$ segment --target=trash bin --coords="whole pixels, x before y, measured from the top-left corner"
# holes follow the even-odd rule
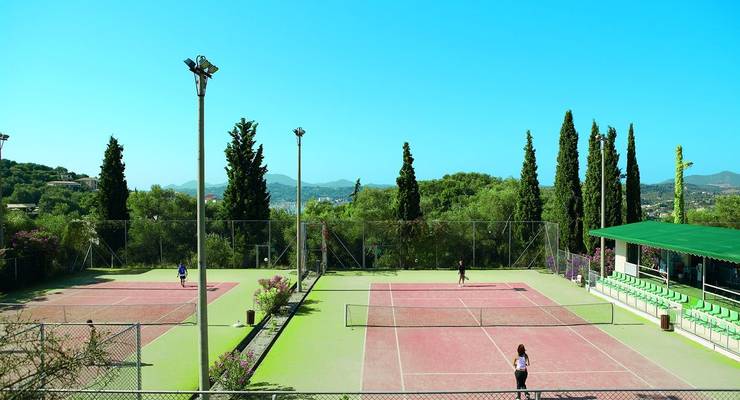
[[[670,327],[670,317],[668,314],[664,314],[660,316],[660,325],[662,330],[667,331],[671,330]]]
[[[247,310],[246,317],[247,324],[250,326],[254,325],[255,319],[255,311],[253,310]]]

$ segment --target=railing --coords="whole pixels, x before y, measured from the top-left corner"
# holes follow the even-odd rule
[[[99,399],[122,400],[134,399],[151,400],[175,400],[197,398],[205,398],[213,400],[288,400],[308,399],[323,400],[406,400],[438,399],[461,400],[511,400],[519,397],[537,400],[564,399],[596,400],[737,400],[740,396],[740,389],[532,389],[528,390],[453,392],[449,391],[409,392],[281,392],[274,391],[246,392],[229,391],[211,392],[185,391],[101,391],[79,390],[46,390],[31,394],[45,399],[70,398],[85,400]],[[12,391],[1,391],[5,398],[14,398]]]

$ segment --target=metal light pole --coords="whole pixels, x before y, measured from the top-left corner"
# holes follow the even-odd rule
[[[301,139],[305,132],[303,128],[299,127],[293,130],[293,131],[297,139],[297,157],[298,163],[297,170],[297,182],[296,205],[296,257],[298,278],[297,279],[297,288],[298,292],[302,292],[301,260],[302,262],[302,246],[301,223]]]
[[[4,220],[5,206],[2,202],[2,193],[1,188],[2,184],[1,175],[0,176],[0,249],[4,249]],[[0,161],[2,158],[1,153],[3,145],[9,138],[9,135],[0,133]]]
[[[197,302],[199,333],[199,354],[200,358],[199,369],[199,389],[206,392],[210,387],[208,371],[209,366],[208,351],[207,297],[206,282],[205,225],[204,170],[204,100],[207,82],[218,69],[203,56],[199,55],[196,59],[197,63],[188,58],[184,61],[188,68],[194,74],[199,107],[198,114],[198,174],[197,197],[197,251],[199,278],[198,287],[198,304]]]
[[[601,223],[600,225],[601,229],[605,229],[605,145],[606,137],[603,135],[597,135],[601,145],[601,198],[600,196],[601,204]],[[600,239],[600,275],[603,279],[605,276],[605,239],[602,232]]]

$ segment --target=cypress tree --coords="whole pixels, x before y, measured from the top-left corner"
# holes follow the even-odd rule
[[[398,188],[397,194],[396,213],[398,219],[404,221],[413,221],[422,218],[422,211],[420,205],[420,193],[413,166],[414,159],[411,153],[409,143],[405,142],[403,146],[403,164],[396,181]]]
[[[694,164],[691,162],[685,162],[683,159],[682,150],[682,146],[678,145],[676,149],[676,168],[674,184],[674,209],[673,213],[674,219],[674,223],[678,224],[682,224],[686,223],[686,217],[684,197],[684,171]]]
[[[584,225],[583,234],[584,244],[588,254],[592,254],[598,245],[598,238],[589,235],[588,231],[594,229],[600,228],[601,196],[601,146],[599,138],[600,134],[598,125],[593,120],[589,143],[586,177],[583,189]]]
[[[270,219],[270,196],[267,190],[265,175],[267,171],[267,166],[263,165],[263,149],[262,144],[254,151],[256,133],[258,124],[254,121],[248,121],[242,117],[229,133],[231,140],[227,145],[225,152],[227,163],[226,170],[228,181],[224,194],[223,209],[223,219],[260,221]],[[233,226],[239,246],[246,246],[246,243],[263,243],[266,239],[266,226],[259,223],[240,223]],[[242,254],[242,266],[247,266],[254,258],[254,247],[243,247]]]
[[[518,221],[541,221],[543,205],[541,199],[537,171],[536,156],[532,141],[532,136],[529,130],[526,133],[526,144],[524,148],[525,154],[520,177],[516,207],[515,212],[515,219]],[[529,242],[536,233],[536,229],[533,223],[519,223],[517,226],[517,234],[520,240],[524,242]]]
[[[622,225],[622,198],[621,171],[618,165],[619,155],[616,149],[616,138],[617,134],[616,129],[612,127],[608,127],[607,138],[604,151],[605,163],[605,227]]]
[[[263,159],[263,149],[261,145],[254,151],[256,131],[258,124],[254,121],[248,121],[243,117],[229,133],[231,141],[227,146],[225,151],[227,163],[226,170],[228,181],[224,194],[224,219],[237,220],[260,220],[269,219],[269,196],[265,179],[267,167],[262,165]]]
[[[574,126],[572,113],[569,109],[566,113],[560,132],[559,148],[555,181],[555,196],[557,221],[560,228],[560,243],[572,252],[580,252],[584,251],[583,240],[583,227],[582,223],[583,211],[583,202],[579,175],[578,154],[577,146],[578,136]]]
[[[248,185],[247,190],[250,208],[247,211],[248,219],[258,221],[270,220],[270,195],[267,189],[266,174],[268,169],[266,165],[263,165],[264,160],[263,151],[263,146],[260,144],[251,163],[248,175]],[[256,126],[254,132],[256,135]]]
[[[98,207],[99,218],[103,221],[114,221],[129,220],[129,211],[127,205],[129,193],[125,176],[125,164],[123,160],[123,146],[119,144],[117,139],[111,136],[105,152],[99,178],[97,195],[99,208]],[[107,223],[101,229],[101,236],[113,250],[117,250],[124,245],[124,225],[117,223]]]
[[[626,189],[626,223],[640,222],[642,218],[641,201],[640,176],[639,167],[637,162],[634,135],[633,124],[631,123],[629,127],[627,151],[626,180],[625,191]]]
[[[358,178],[355,183],[353,191],[350,196],[353,202],[356,200],[357,196],[361,190],[361,187],[360,178]]]

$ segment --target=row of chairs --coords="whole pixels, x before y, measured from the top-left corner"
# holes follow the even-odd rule
[[[611,277],[604,279],[602,284],[616,289],[654,306],[658,308],[666,310],[674,306],[681,307],[689,301],[688,296],[659,285],[616,271],[614,271]]]

